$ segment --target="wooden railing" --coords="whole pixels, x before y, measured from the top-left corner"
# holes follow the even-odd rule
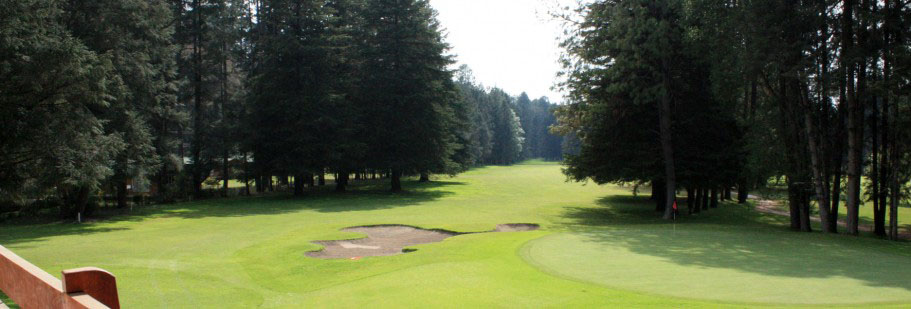
[[[108,272],[101,269],[90,267],[62,271],[63,282],[25,260],[3,246],[0,246],[0,289],[14,302],[22,308],[64,308],[69,309],[94,308],[120,308],[115,277]]]

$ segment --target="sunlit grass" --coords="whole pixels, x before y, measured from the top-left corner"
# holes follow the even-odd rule
[[[587,307],[741,307],[746,303],[805,303],[846,302],[841,299],[827,301],[792,297],[803,289],[810,299],[819,292],[797,284],[783,291],[779,280],[809,280],[817,285],[828,284],[856,302],[895,300],[911,289],[892,278],[873,278],[882,268],[911,269],[908,244],[864,238],[786,232],[783,218],[758,214],[743,206],[728,205],[669,224],[656,216],[646,197],[633,198],[627,188],[566,182],[558,164],[537,161],[515,166],[478,168],[454,178],[438,177],[432,183],[405,182],[407,193],[389,194],[381,181],[364,182],[345,194],[332,193],[331,187],[299,199],[286,195],[208,200],[135,209],[134,214],[91,223],[0,226],[0,243],[52,274],[74,267],[97,266],[115,273],[124,308],[149,307]],[[543,229],[532,232],[474,234],[453,237],[439,243],[416,246],[417,252],[387,257],[370,257],[357,260],[318,260],[303,254],[319,247],[310,241],[360,236],[338,231],[344,227],[377,224],[402,224],[459,231],[484,231],[502,223],[539,223]],[[868,252],[883,259],[858,262],[833,253],[861,256]],[[691,274],[675,277],[659,286],[649,287],[661,274]],[[567,246],[543,254],[528,252],[545,245]],[[781,264],[797,257],[802,259],[787,269]],[[578,273],[597,275],[599,279],[579,278]],[[755,256],[748,265],[736,262]],[[733,293],[754,290],[754,296]],[[826,276],[823,265],[834,271]],[[567,241],[549,242],[566,236]],[[727,290],[710,287],[728,285]],[[780,243],[794,244],[778,249]]]

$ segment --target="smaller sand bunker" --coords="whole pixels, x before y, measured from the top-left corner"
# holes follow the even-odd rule
[[[357,258],[369,256],[386,256],[412,252],[403,248],[414,245],[438,242],[450,237],[471,233],[462,233],[438,229],[423,229],[415,227],[402,225],[379,225],[377,226],[365,226],[345,228],[342,231],[366,234],[367,238],[327,241],[316,241],[312,242],[324,246],[323,250],[308,252],[305,255],[316,258],[329,259]],[[536,230],[540,227],[536,224],[500,224],[493,230],[487,232],[515,232]]]

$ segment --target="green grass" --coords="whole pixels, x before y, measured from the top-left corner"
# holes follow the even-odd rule
[[[867,201],[858,210],[861,224],[873,225],[874,219],[873,202]],[[899,207],[898,212],[898,220],[899,226],[902,231],[911,232],[911,208],[905,207]],[[839,216],[842,220],[846,219],[847,210],[844,204],[842,203],[839,208]],[[889,224],[889,215],[887,207],[885,222],[887,229]]]
[[[873,201],[865,201],[858,210],[860,220],[860,224],[873,226],[874,218]],[[786,192],[786,187],[780,187],[762,190],[761,195],[767,198],[785,201],[779,205],[781,209],[786,210],[787,206],[786,202],[787,197]],[[898,209],[898,223],[901,231],[911,233],[911,208],[901,205]],[[847,210],[844,203],[844,196],[842,196],[838,214],[841,221],[847,219]],[[811,212],[818,217],[818,205],[814,200],[811,204]],[[887,229],[889,224],[889,213],[887,208],[885,222]],[[844,229],[839,227],[840,230]]]
[[[516,166],[479,168],[454,178],[443,178],[428,184],[406,182],[407,194],[384,193],[377,184],[360,186],[356,191],[341,195],[325,192],[298,199],[283,195],[206,201],[142,208],[133,215],[86,224],[0,225],[0,243],[52,274],[74,267],[97,266],[115,273],[123,307],[593,307],[740,307],[759,304],[849,303],[894,302],[899,306],[911,304],[911,287],[907,281],[911,267],[911,245],[866,238],[785,232],[783,218],[758,214],[742,206],[730,205],[671,224],[657,219],[647,198],[633,198],[626,188],[566,183],[557,164],[535,162]],[[305,257],[304,252],[319,248],[310,241],[356,237],[360,235],[338,231],[343,227],[377,224],[403,224],[460,231],[484,231],[502,223],[539,223],[542,231],[474,234],[450,238],[440,243],[420,245],[414,253],[354,260],[322,260]],[[831,290],[820,294],[819,285]]]

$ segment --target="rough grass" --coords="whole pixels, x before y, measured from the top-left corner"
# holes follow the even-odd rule
[[[406,182],[407,193],[397,194],[384,193],[379,184],[363,185],[344,195],[322,192],[298,200],[285,195],[205,201],[145,208],[132,215],[86,224],[0,225],[0,243],[54,275],[67,268],[96,265],[116,274],[123,307],[494,307],[594,307],[742,307],[757,300],[725,296],[732,291],[752,291],[764,295],[763,303],[788,304],[791,292],[812,295],[818,291],[798,286],[796,292],[778,286],[780,277],[834,283],[841,293],[861,297],[879,284],[873,293],[896,290],[907,293],[911,288],[902,283],[869,277],[877,268],[910,269],[909,244],[817,234],[807,235],[785,232],[780,218],[757,214],[740,206],[728,205],[697,217],[683,218],[675,226],[657,219],[646,200],[632,197],[625,188],[565,183],[557,164],[538,162],[510,167],[489,167],[473,170],[455,178],[442,178],[428,184]],[[531,232],[473,234],[449,238],[440,243],[415,246],[418,251],[396,256],[363,258],[359,260],[319,260],[303,255],[319,247],[310,241],[359,237],[339,230],[354,225],[401,224],[458,231],[486,231],[501,223],[539,223],[543,229]],[[530,248],[559,237],[570,237],[557,255],[530,253]],[[775,249],[777,243],[807,243],[835,250],[805,250],[797,257],[788,249]],[[841,257],[871,251],[886,259],[851,265]],[[676,272],[692,275],[653,285],[655,278]],[[612,259],[626,263],[622,273],[608,273],[600,268],[613,269]],[[582,278],[561,270],[597,274],[598,280]],[[714,291],[713,287],[739,283],[742,288]],[[834,276],[824,276],[824,267],[832,267]],[[560,260],[558,268],[544,259]],[[580,238],[595,246],[578,245]],[[748,267],[737,260],[752,260]],[[853,280],[832,281],[835,276]]]

